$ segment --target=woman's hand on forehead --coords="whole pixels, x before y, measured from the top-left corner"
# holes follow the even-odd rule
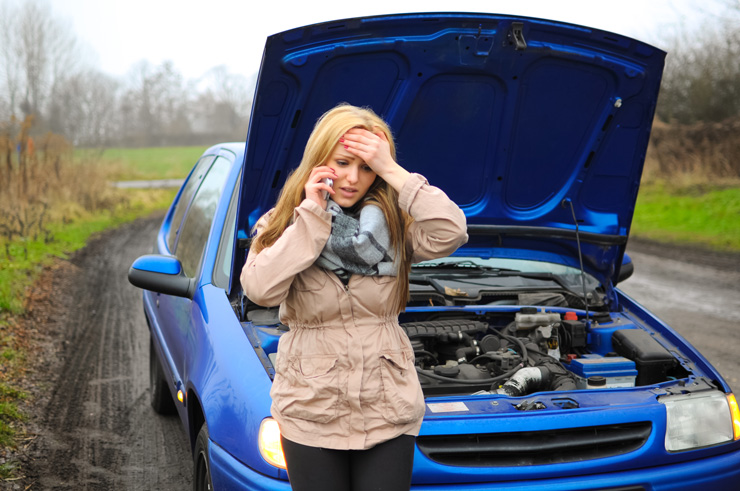
[[[353,128],[345,133],[340,141],[346,150],[360,158],[379,176],[387,182],[399,192],[409,174],[391,157],[390,145],[384,132],[379,129],[372,132],[362,128]]]
[[[378,130],[374,133],[362,128],[353,128],[346,133],[340,141],[348,152],[360,158],[378,174],[382,176],[384,170],[396,163],[393,159],[390,152],[390,146],[386,137],[382,131]]]

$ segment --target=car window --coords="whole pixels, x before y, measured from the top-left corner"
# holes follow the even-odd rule
[[[213,276],[213,284],[222,288],[227,288],[229,282],[232,263],[232,257],[235,238],[234,239],[239,186],[237,185],[234,190],[231,199],[220,243]],[[242,179],[238,179],[238,183]]]
[[[223,157],[217,157],[201,184],[185,217],[177,244],[176,255],[181,262],[184,271],[187,276],[193,277],[197,272],[220,197],[231,167],[231,162]]]
[[[173,252],[182,221],[193,194],[216,156],[209,155],[200,158],[183,189],[174,211],[167,238],[168,249]]]

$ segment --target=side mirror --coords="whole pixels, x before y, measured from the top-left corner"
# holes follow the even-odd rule
[[[626,280],[631,277],[634,272],[634,264],[626,252],[623,257],[623,258],[618,277],[618,284]]]
[[[154,254],[139,257],[133,263],[129,270],[128,275],[129,282],[136,287],[164,294],[188,298],[192,298],[194,285],[194,281],[184,274],[181,263],[176,257]]]

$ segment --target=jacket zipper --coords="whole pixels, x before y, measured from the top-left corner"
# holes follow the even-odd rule
[[[347,294],[349,302],[350,302],[350,311],[352,316],[353,322],[354,320],[354,314],[352,302],[352,295],[349,289],[349,285],[345,283],[344,288],[346,294]]]

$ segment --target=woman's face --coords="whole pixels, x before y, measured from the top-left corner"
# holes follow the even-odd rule
[[[335,171],[336,176],[333,180],[333,187],[335,194],[330,198],[343,208],[351,207],[364,197],[376,178],[376,173],[362,160],[358,157],[351,154],[345,149],[343,144],[338,143],[332,153],[324,164]]]

